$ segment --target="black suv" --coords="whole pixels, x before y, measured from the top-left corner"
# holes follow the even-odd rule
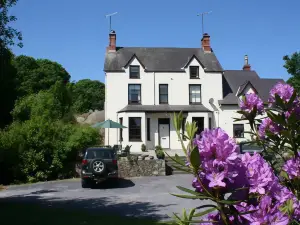
[[[118,174],[117,155],[115,150],[111,148],[97,147],[87,148],[83,160],[82,159],[81,180],[82,188],[86,188],[90,187],[98,182],[105,180],[109,178],[117,178]]]

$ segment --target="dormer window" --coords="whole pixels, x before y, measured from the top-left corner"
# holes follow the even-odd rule
[[[199,66],[190,66],[190,79],[198,79],[199,77]]]
[[[130,79],[140,79],[140,66],[130,66],[129,71],[130,75]]]

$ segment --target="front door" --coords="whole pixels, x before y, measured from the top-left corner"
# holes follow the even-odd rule
[[[159,130],[160,142],[160,146],[164,149],[168,149],[170,148],[169,143],[170,143],[169,140],[170,139],[169,134],[170,134],[169,129],[169,124],[159,124]]]
[[[196,135],[200,135],[201,133],[204,129],[204,117],[192,117],[192,121],[196,123],[197,128],[198,128],[195,134],[195,136],[196,138]]]

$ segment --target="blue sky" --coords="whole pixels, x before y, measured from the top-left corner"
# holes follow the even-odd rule
[[[11,13],[17,16],[18,21],[12,25],[22,31],[24,38],[24,47],[20,49],[14,46],[13,52],[18,55],[23,54],[39,58],[46,58],[59,62],[71,75],[73,81],[86,78],[104,81],[103,65],[104,61],[105,49],[108,43],[108,36],[109,24],[104,15],[117,11],[119,13],[113,19],[113,28],[117,33],[117,46],[162,47],[200,47],[201,33],[201,19],[195,15],[202,12],[211,11],[213,12],[205,18],[205,31],[211,35],[211,45],[224,69],[242,69],[244,55],[248,54],[252,69],[257,71],[261,77],[270,78],[282,78],[286,80],[289,76],[283,66],[283,56],[300,50],[300,16],[299,12],[300,1],[296,0],[248,0],[153,0],[89,0],[85,1],[73,0],[20,0],[16,7],[12,8]]]

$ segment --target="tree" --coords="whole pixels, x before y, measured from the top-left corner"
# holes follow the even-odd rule
[[[12,16],[8,15],[9,8],[10,8],[16,4],[18,0],[0,0],[0,47],[7,47],[15,44],[15,39],[18,39],[18,46],[21,47],[23,46],[21,40],[22,42],[22,33],[17,30],[13,28],[8,24],[17,20],[16,16]]]
[[[300,52],[296,52],[289,56],[287,55],[283,57],[284,62],[285,60],[285,64],[284,66],[287,70],[288,73],[292,75],[293,76],[289,78],[287,82],[288,83],[294,87],[297,91],[299,94],[300,92]]]
[[[0,54],[0,103],[1,107],[0,114],[0,128],[2,128],[9,124],[12,120],[11,114],[10,113],[13,109],[15,100],[17,96],[15,85],[16,85],[15,81],[16,77],[16,71],[14,67],[12,65],[13,54],[6,48],[2,48],[2,54]]]
[[[26,95],[31,94],[37,93],[42,90],[47,90],[58,81],[64,83],[68,83],[70,79],[70,75],[59,63],[55,62],[45,59],[37,59],[37,60],[32,57],[22,55],[15,58],[13,62],[14,65],[17,70],[17,86],[18,96],[21,97]]]
[[[101,82],[96,80],[84,79],[83,79],[74,84],[72,94],[73,92],[73,108],[75,112],[80,113],[84,113],[89,111],[90,110],[103,110],[104,106],[105,94],[105,85]]]
[[[31,119],[36,118],[44,119],[50,121],[61,120],[70,121],[73,119],[71,109],[72,104],[70,91],[66,85],[58,81],[49,90],[45,91],[43,90],[36,94],[31,94],[24,97],[16,101],[15,107],[12,112],[13,117],[15,121],[23,122]]]

